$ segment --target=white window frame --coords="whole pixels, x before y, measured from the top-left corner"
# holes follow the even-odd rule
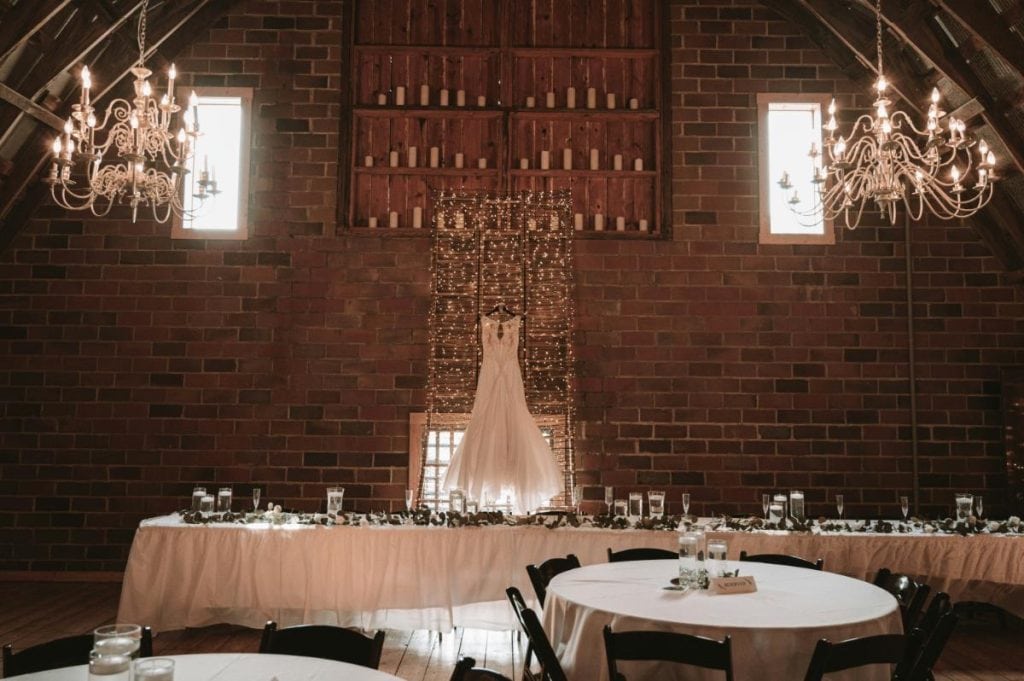
[[[231,240],[244,240],[248,238],[249,226],[248,210],[249,204],[250,152],[252,141],[252,111],[253,89],[245,87],[193,87],[183,86],[178,88],[176,95],[178,103],[187,103],[191,92],[195,91],[199,97],[236,97],[241,100],[242,116],[240,135],[240,149],[238,211],[238,228],[234,230],[220,229],[198,229],[186,228],[182,216],[175,216],[172,228],[171,238]],[[202,117],[200,116],[200,134],[202,134]],[[202,152],[197,150],[196,159]],[[186,183],[186,191],[190,183]],[[213,198],[206,201],[219,199]]]
[[[819,234],[794,234],[773,232],[771,228],[771,193],[778,190],[777,182],[780,178],[770,177],[769,168],[769,150],[768,115],[771,104],[819,104],[821,114],[824,118],[832,95],[820,93],[757,93],[759,189],[759,242],[763,244],[815,244],[828,245],[836,243],[833,221],[829,219],[823,220],[823,232]],[[824,150],[823,139],[819,143],[819,149]]]

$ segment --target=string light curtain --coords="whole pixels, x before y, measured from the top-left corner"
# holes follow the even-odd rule
[[[474,401],[478,369],[481,359],[479,317],[501,303],[524,316],[519,351],[527,403],[552,443],[552,450],[564,473],[563,493],[551,501],[553,506],[568,504],[575,479],[574,434],[575,412],[575,360],[573,349],[575,270],[573,256],[572,204],[570,192],[521,192],[502,194],[463,190],[438,192],[433,196],[432,299],[430,307],[426,439],[435,420],[451,423],[452,414],[465,414],[466,422]],[[423,475],[418,481],[417,500],[423,497]]]

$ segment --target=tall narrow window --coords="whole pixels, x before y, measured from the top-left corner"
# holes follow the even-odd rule
[[[813,144],[819,150],[823,149],[822,114],[828,103],[828,96],[817,94],[774,94],[760,93],[758,97],[760,192],[760,242],[778,244],[834,243],[833,224],[822,215],[817,197],[818,186],[812,182],[816,165],[820,168],[821,156],[813,160],[809,154]],[[786,173],[793,188],[784,190],[778,182]],[[801,202],[796,205],[791,203],[795,191]]]
[[[173,235],[182,238],[244,239],[247,235],[247,222],[251,101],[253,92],[248,88],[207,88],[195,90],[198,96],[197,118],[200,130],[183,200],[187,214],[176,222]],[[198,182],[205,175],[211,180],[215,180],[218,193],[201,200]],[[187,103],[190,90],[183,88],[178,94],[178,101]]]

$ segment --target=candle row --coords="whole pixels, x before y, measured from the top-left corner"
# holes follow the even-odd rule
[[[420,85],[418,102],[419,106],[429,106],[435,103],[429,84]],[[567,87],[565,91],[564,107],[568,109],[577,109],[577,90],[573,87]],[[407,102],[406,86],[395,86],[392,103],[396,106],[405,106]],[[598,95],[596,88],[590,87],[586,89],[585,107],[592,110],[597,109]],[[436,105],[446,107],[451,105],[451,92],[447,89],[440,89],[437,94]],[[549,110],[557,107],[557,92],[550,91],[544,94],[544,104]],[[616,110],[618,101],[616,93],[608,92],[605,96],[605,109]],[[467,97],[464,89],[455,90],[455,106],[460,107],[466,106]],[[377,93],[377,105],[386,106],[389,102],[388,93]],[[537,108],[537,97],[527,96],[524,103],[526,108]],[[478,107],[487,107],[487,99],[485,95],[478,95],[475,101]],[[639,100],[634,97],[628,100],[628,109],[639,110]]]
[[[601,232],[606,230],[606,216],[601,213],[597,213],[592,216],[591,228],[595,231]],[[419,206],[414,206],[412,216],[412,228],[419,229],[423,227],[423,208]],[[400,228],[400,216],[398,211],[388,211],[388,228]],[[584,214],[575,212],[573,222],[575,231],[583,231],[585,227]],[[625,216],[616,216],[614,223],[614,231],[625,232],[627,224]],[[465,229],[465,213],[456,213],[454,217],[454,229]],[[534,218],[527,218],[527,229],[532,231],[538,229],[545,221]],[[558,216],[552,215],[547,221],[548,226],[556,232],[559,228]],[[649,231],[649,222],[645,219],[639,219],[637,225],[638,230],[645,233]],[[368,228],[378,228],[378,218],[371,215],[368,219]],[[444,216],[437,215],[436,220],[438,228],[445,228]]]
[[[592,148],[588,152],[590,170],[601,170],[599,149]],[[562,155],[562,169],[569,170],[573,169],[573,161],[574,151],[570,148],[564,148]],[[543,149],[540,153],[540,170],[551,170],[551,152]],[[613,158],[612,169],[619,171],[624,169],[623,154],[615,154]],[[635,158],[632,165],[634,171],[644,171],[644,158]],[[530,169],[530,159],[523,156],[519,163],[520,169]]]
[[[411,146],[407,149],[406,164],[409,168],[419,168],[418,147]],[[429,147],[428,168],[439,168],[441,159],[439,147]],[[564,148],[562,156],[562,169],[569,170],[573,169],[573,159],[574,153],[571,148]],[[601,170],[599,150],[591,148],[589,152],[589,170]],[[549,151],[542,149],[540,157],[540,170],[551,170],[551,155]],[[396,168],[401,166],[400,152],[392,149],[389,153],[389,167]],[[618,171],[624,170],[623,155],[616,153],[613,157],[612,169]],[[453,159],[453,167],[458,169],[465,168],[465,157],[463,153],[455,153]],[[635,158],[633,162],[633,170],[639,172],[644,171],[644,162],[642,158]],[[371,155],[365,155],[364,160],[364,167],[373,167],[376,159]],[[488,168],[488,158],[480,157],[477,161],[477,168],[482,169]],[[530,169],[530,160],[524,156],[519,163],[519,168],[525,170]]]
[[[419,167],[418,149],[414,145],[407,148],[406,163],[408,168],[415,168]],[[439,147],[431,147],[429,150],[428,167],[433,168],[439,168],[441,159]],[[391,150],[388,157],[389,167],[395,168],[400,167],[401,162],[399,151]],[[461,169],[465,167],[465,155],[461,153],[455,153],[453,159],[453,167]],[[364,167],[373,167],[376,159],[371,155],[365,155],[364,160]],[[488,158],[480,157],[477,161],[477,168],[485,170],[488,166]]]
[[[606,230],[606,216],[601,213],[595,213],[592,217],[591,227],[596,231],[601,232]],[[581,213],[574,213],[574,229],[581,232],[585,227],[584,215]],[[626,231],[627,222],[625,216],[617,216],[615,219],[615,231],[621,232]],[[647,219],[638,219],[637,228],[640,232],[649,232],[649,223]]]

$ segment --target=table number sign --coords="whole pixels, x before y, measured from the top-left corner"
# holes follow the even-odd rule
[[[712,594],[723,595],[749,593],[753,593],[757,591],[756,580],[751,574],[746,576],[722,577],[711,578],[710,581],[709,589]]]

